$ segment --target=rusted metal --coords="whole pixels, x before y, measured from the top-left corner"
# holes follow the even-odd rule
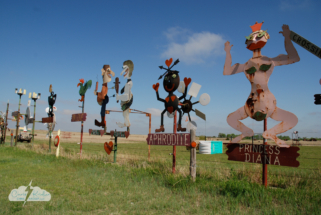
[[[72,114],[71,121],[71,122],[86,121],[86,119],[87,113],[79,113],[77,114]]]
[[[282,148],[278,146],[274,145],[259,145],[245,144],[231,143],[227,145],[228,150],[225,152],[228,156],[228,160],[246,162],[263,164],[264,161],[266,164],[293,167],[297,167],[301,164],[296,159],[300,154],[297,152],[301,149],[298,147]]]
[[[115,79],[115,83],[114,81],[115,85],[115,88],[117,95],[119,91],[119,83],[120,85],[119,79],[117,76]],[[120,100],[117,100],[117,104],[119,101]]]
[[[297,117],[293,114],[277,107],[274,95],[269,91],[268,84],[269,79],[273,71],[275,66],[279,66],[298,62],[300,59],[295,48],[292,43],[290,37],[290,31],[287,25],[282,26],[282,33],[284,37],[285,45],[285,49],[288,55],[279,55],[275,58],[271,58],[261,55],[261,50],[269,38],[269,36],[266,31],[261,30],[262,23],[256,23],[255,25],[251,26],[252,32],[250,36],[246,38],[246,42],[247,48],[253,52],[253,57],[244,64],[235,63],[232,67],[232,60],[230,52],[232,45],[227,41],[225,45],[226,56],[223,75],[231,75],[243,72],[251,84],[251,92],[244,106],[232,113],[227,117],[227,121],[230,126],[242,133],[242,134],[230,141],[233,142],[240,142],[245,137],[254,135],[254,131],[239,121],[249,117],[255,120],[260,121],[268,118],[269,117],[277,121],[282,121],[279,124],[262,133],[265,138],[274,140],[276,144],[282,147],[290,147],[284,141],[279,139],[276,135],[287,131],[295,126],[298,121]]]
[[[13,113],[12,111],[12,116],[14,117],[18,117],[19,113],[18,111],[14,111]]]
[[[179,146],[190,146],[190,134],[188,133],[180,133],[176,134],[170,133],[160,133],[162,134],[156,133],[150,133],[152,134],[148,134],[148,136],[146,140],[148,145],[156,145]]]
[[[267,186],[267,175],[268,173],[266,159],[263,159],[262,172],[262,183],[266,188]],[[264,119],[264,127],[263,131],[265,132],[267,129],[267,119]],[[268,145],[266,140],[264,137],[263,140],[264,149],[266,149],[266,145]],[[266,150],[262,150],[265,152],[263,154],[265,158],[267,155]]]
[[[117,137],[123,137],[128,138],[129,134],[130,134],[129,131],[110,131],[110,134],[112,134],[112,136]]]
[[[176,162],[176,145],[174,145],[173,148],[173,160],[172,173],[175,174]],[[173,133],[176,134],[177,132],[177,111],[175,111],[174,120]]]
[[[42,118],[42,123],[53,123],[53,117],[45,117],[47,118]]]
[[[113,143],[111,140],[109,143],[105,142],[104,144],[104,148],[107,154],[110,155],[110,154],[113,149]]]

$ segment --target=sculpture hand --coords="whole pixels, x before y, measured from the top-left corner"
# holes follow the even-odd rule
[[[230,43],[228,40],[225,44],[224,50],[227,52],[230,52],[231,48],[233,45],[230,45]]]
[[[156,85],[154,83],[153,88],[156,92],[158,92],[159,84],[158,82]]]
[[[283,25],[282,28],[283,31],[278,32],[281,33],[282,33],[285,38],[290,38],[290,34],[291,32],[288,25]]]

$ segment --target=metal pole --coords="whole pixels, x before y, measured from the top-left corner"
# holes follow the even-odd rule
[[[22,94],[19,94],[19,98],[18,113],[16,127],[16,133],[15,142],[15,146],[17,146],[17,142],[18,134],[19,125],[20,111],[20,106],[21,98]]]
[[[176,146],[173,146],[173,160],[172,173],[175,174],[176,160]],[[177,119],[177,111],[175,111],[174,120],[174,122],[173,133],[176,134],[177,126],[177,121],[176,123]]]
[[[151,114],[148,114],[149,118],[149,135],[151,132]],[[148,161],[150,161],[150,145],[148,145]]]
[[[265,138],[263,138],[264,152],[263,150],[264,156],[262,156],[263,162],[262,178],[262,183],[266,188],[267,186],[267,164],[264,162],[266,161],[265,156],[267,156],[266,149],[266,147],[267,143]],[[265,117],[264,122],[264,131],[268,130],[267,129],[267,120]]]
[[[83,121],[81,121],[81,134],[80,149],[80,158],[82,154],[82,148],[83,134]],[[82,114],[84,114],[84,108],[85,96],[84,94],[82,105]]]
[[[33,149],[34,139],[34,135],[35,123],[36,109],[36,99],[34,99],[34,118],[33,122],[32,135],[32,147]]]
[[[51,153],[51,138],[52,130],[52,126],[51,126],[49,134],[49,153]]]
[[[5,144],[6,137],[7,123],[8,115],[9,105],[9,101],[7,104],[6,117],[5,125],[4,138],[4,142]]]
[[[117,149],[117,135],[115,138],[114,152],[114,163],[116,163]],[[116,129],[115,132],[116,134]]]

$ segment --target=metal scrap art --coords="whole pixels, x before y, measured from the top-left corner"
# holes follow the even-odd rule
[[[128,60],[123,63],[123,70],[120,74],[121,76],[124,72],[124,79],[127,79],[127,83],[125,85],[121,90],[122,95],[118,95],[118,90],[116,90],[116,101],[120,100],[121,101],[120,105],[123,112],[124,122],[125,123],[116,122],[117,125],[121,128],[126,127],[130,127],[129,115],[130,109],[131,104],[132,106],[133,100],[133,95],[131,91],[131,89],[133,85],[131,78],[133,72],[134,66],[133,62],[130,60]],[[115,88],[118,89],[118,88],[119,87]]]
[[[108,88],[107,83],[111,81],[111,76],[115,77],[115,74],[111,69],[109,65],[104,65],[102,69],[101,69],[103,81],[101,92],[97,92],[98,90],[98,80],[96,83],[96,88],[94,92],[95,95],[97,95],[97,100],[98,104],[102,106],[101,109],[100,116],[101,114],[101,122],[100,122],[97,120],[95,120],[95,124],[96,126],[105,128],[105,132],[106,130],[106,123],[105,116],[106,106],[109,101],[109,98],[107,94],[108,92]]]
[[[285,132],[297,125],[298,119],[295,115],[276,106],[277,102],[274,96],[270,91],[268,87],[268,82],[275,66],[285,65],[294,63],[300,60],[299,56],[289,37],[291,32],[288,25],[283,25],[281,34],[284,36],[285,48],[287,55],[282,54],[272,58],[261,55],[261,50],[265,45],[270,37],[267,31],[260,30],[263,23],[256,23],[252,27],[251,25],[252,33],[245,39],[246,48],[253,52],[253,57],[244,64],[235,63],[232,67],[232,60],[230,52],[232,46],[228,40],[225,45],[226,56],[223,75],[233,75],[244,71],[244,73],[251,84],[251,92],[244,106],[232,113],[228,115],[227,120],[228,124],[235,129],[243,133],[230,141],[236,143],[240,142],[244,137],[251,136],[254,134],[253,130],[246,126],[240,121],[248,117],[260,121],[269,117],[277,121],[282,121],[280,123],[270,129],[264,131],[263,136],[265,138],[274,140],[279,147],[290,147],[282,140],[275,135]]]

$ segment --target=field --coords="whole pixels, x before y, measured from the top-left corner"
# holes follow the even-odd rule
[[[151,158],[148,162],[148,147],[143,137],[131,135],[128,139],[118,138],[117,163],[113,163],[113,153],[108,156],[103,149],[103,142],[110,141],[110,136],[84,136],[83,155],[79,160],[79,133],[67,139],[62,139],[59,159],[55,157],[56,147],[52,146],[52,152],[48,153],[48,139],[44,139],[46,134],[37,131],[37,137],[33,148],[28,143],[18,143],[18,147],[10,147],[9,135],[5,145],[0,147],[0,177],[1,181],[0,198],[0,214],[148,214],[321,214],[321,184],[320,179],[321,173],[320,160],[321,146],[300,146],[299,168],[272,166],[268,165],[268,188],[264,188],[261,184],[262,165],[229,161],[226,154],[212,155],[197,154],[197,179],[195,183],[191,182],[189,176],[189,159],[190,153],[183,147],[177,147],[177,159],[176,174],[172,174],[172,156],[168,155],[172,152],[172,147],[166,146],[151,146]],[[8,197],[12,189],[28,185],[32,179],[32,186],[37,186],[51,193],[51,200],[47,202],[27,202],[24,207],[22,202],[9,202]]]

